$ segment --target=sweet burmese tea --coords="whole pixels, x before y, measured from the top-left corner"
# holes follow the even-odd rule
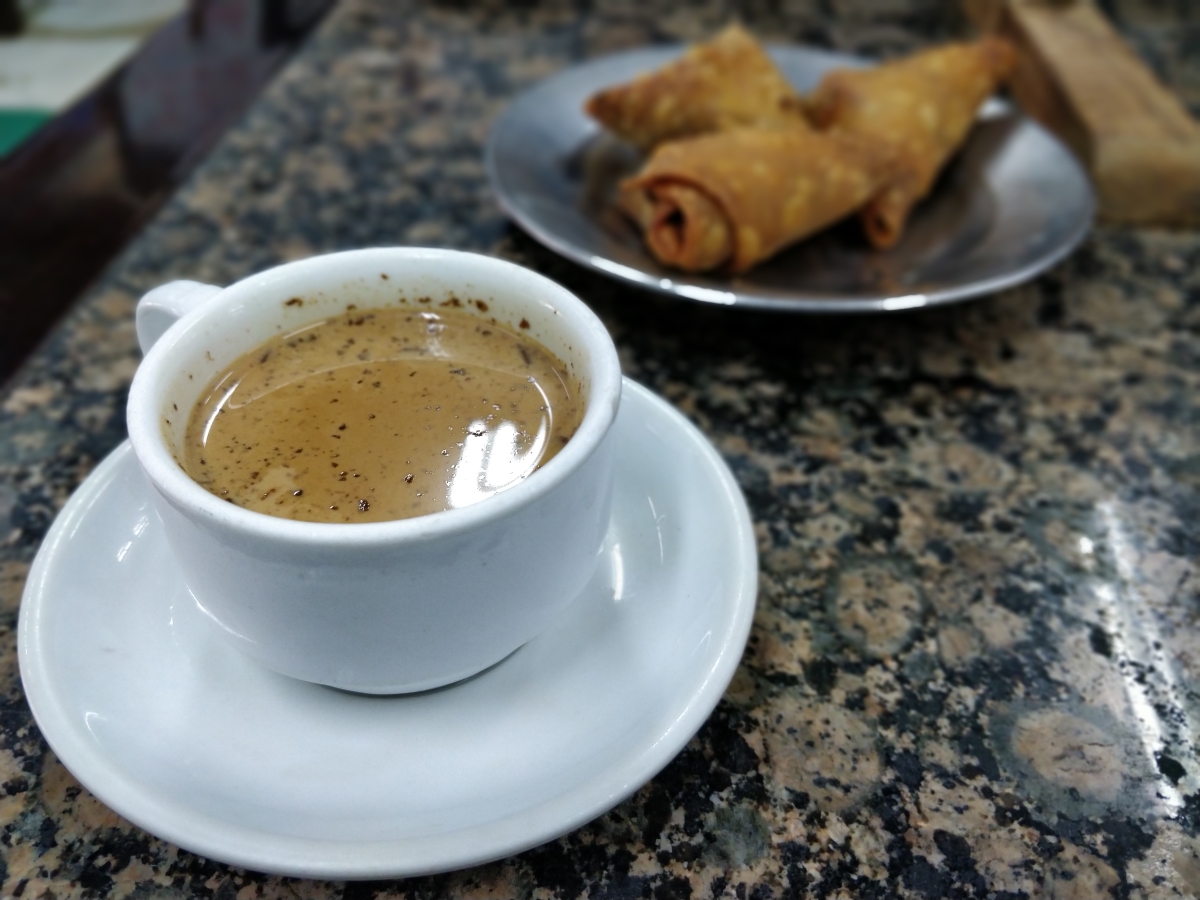
[[[343,314],[275,338],[242,357],[214,379],[189,417],[183,466],[194,480],[216,495],[245,508],[282,517],[316,522],[369,522],[404,518],[470,505],[518,483],[554,456],[576,431],[584,413],[579,388],[561,360],[536,341],[489,319],[455,308],[392,308],[361,311],[351,307]]]

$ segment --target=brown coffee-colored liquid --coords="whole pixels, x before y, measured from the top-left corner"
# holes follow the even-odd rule
[[[298,520],[322,522],[372,522],[404,518],[470,505],[523,480],[557,453],[579,427],[584,411],[579,388],[560,359],[534,340],[484,317],[454,309],[391,308],[348,312],[270,341],[240,358],[214,379],[189,417],[183,465],[190,476],[210,492],[247,509]]]

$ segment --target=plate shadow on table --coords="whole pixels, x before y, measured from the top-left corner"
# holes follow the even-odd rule
[[[681,302],[677,298],[614,279],[604,278],[545,247],[514,224],[507,239],[515,260],[548,276],[583,298],[600,316],[618,344],[628,375],[654,388],[658,379],[643,369],[650,360],[664,379],[688,378],[701,371],[728,364],[751,365],[768,379],[777,378],[799,385],[813,378],[861,376],[870,380],[914,377],[921,381],[921,356],[934,346],[960,356],[964,370],[971,370],[984,356],[1006,357],[1028,332],[1056,323],[1062,316],[1062,286],[1073,267],[1087,263],[1087,251],[1056,266],[1028,287],[978,297],[972,302],[935,306],[882,315],[809,316],[777,313],[757,308]],[[852,244],[859,239],[857,223],[849,222],[827,236],[830,243]]]

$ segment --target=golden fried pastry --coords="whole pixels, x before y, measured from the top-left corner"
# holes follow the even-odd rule
[[[688,271],[704,271],[719,268],[740,274],[789,245],[852,213],[879,191],[892,175],[888,157],[852,135],[826,134],[790,127],[782,128],[739,128],[661,144],[638,174],[621,184],[619,204],[642,228],[648,248],[661,263]]]
[[[709,42],[691,46],[682,57],[656,71],[640,76],[632,82],[606,89],[592,96],[584,106],[587,113],[624,139],[646,150],[664,141],[745,125],[779,126],[784,125],[805,126],[801,100],[760,45],[747,31],[736,25],[730,25]]]
[[[1014,49],[1003,39],[990,37],[975,42],[945,45],[870,69],[838,69],[828,73],[805,103],[814,126],[837,133],[855,135],[888,149],[895,156],[896,178],[861,211],[861,218],[868,241],[882,249],[897,242],[912,207],[929,192],[941,168],[966,137],[979,107],[1009,74],[1014,63]]]

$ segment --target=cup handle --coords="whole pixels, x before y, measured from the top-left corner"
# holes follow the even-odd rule
[[[175,322],[192,309],[222,290],[215,286],[187,280],[178,280],[163,285],[150,291],[142,297],[137,306],[135,319],[137,337],[142,353],[147,354],[150,349]]]

